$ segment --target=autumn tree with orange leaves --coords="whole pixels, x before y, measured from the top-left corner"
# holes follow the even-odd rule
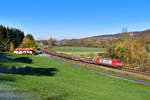
[[[124,67],[126,67],[136,69],[140,69],[145,70],[146,67],[147,69],[147,53],[146,49],[143,45],[141,41],[137,40],[133,40],[129,35],[125,34],[124,33],[124,37],[122,38],[117,39],[111,46],[107,48],[107,50],[104,55],[104,56],[118,59],[121,59],[123,62]]]

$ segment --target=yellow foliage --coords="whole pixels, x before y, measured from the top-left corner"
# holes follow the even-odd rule
[[[123,57],[125,54],[125,41],[119,41],[121,42],[117,42],[114,49],[115,51],[115,57],[121,59],[123,59]]]
[[[128,66],[132,67],[136,68],[134,67],[144,68],[145,63],[146,59],[146,50],[143,46],[142,43],[141,43],[137,40],[132,40],[128,41],[128,43],[129,44],[127,49],[125,62]]]
[[[21,45],[20,46],[20,47],[25,48],[32,48],[36,49],[37,48],[36,43],[34,40],[31,40],[25,37],[23,40]]]
[[[10,47],[9,53],[10,52],[11,54],[14,50],[14,46],[13,42],[11,42]]]
[[[144,69],[146,65],[147,57],[147,52],[145,48],[139,40],[117,40],[119,41],[115,41],[117,42],[109,48],[106,52],[106,55],[108,55],[108,57],[114,57],[122,60],[125,67],[129,67],[136,68]]]

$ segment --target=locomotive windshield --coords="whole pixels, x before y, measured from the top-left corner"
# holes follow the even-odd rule
[[[119,60],[116,62],[121,63],[121,61]]]

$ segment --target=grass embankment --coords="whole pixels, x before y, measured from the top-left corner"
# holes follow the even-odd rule
[[[96,73],[97,72],[90,71],[86,69],[80,68],[53,60],[46,57],[33,56],[17,55],[9,55],[9,54],[6,56],[15,58],[15,60],[2,62],[2,65],[11,69],[11,67],[16,67],[18,68],[27,66],[31,69],[26,71],[28,72],[22,72],[22,70],[19,72],[15,74],[7,74],[1,73],[0,75],[14,79],[15,80],[11,80],[7,81],[5,79],[1,79],[1,81],[5,81],[6,82],[14,87],[21,89],[31,91],[29,90],[34,91],[37,96],[40,96],[44,98],[44,100],[48,99],[49,100],[149,100],[150,91],[150,87],[132,82],[127,81],[110,77]],[[25,74],[23,76],[21,72]]]
[[[55,57],[64,61],[70,62],[75,64],[82,65],[88,67],[94,68],[98,70],[102,70],[103,71],[112,73],[120,75],[125,76],[129,78],[133,78],[136,79],[150,82],[150,77],[146,75],[139,74],[131,72],[127,72],[122,70],[120,70],[113,68],[107,66],[99,65],[90,64],[82,62],[72,60],[59,57],[53,56],[54,57]]]

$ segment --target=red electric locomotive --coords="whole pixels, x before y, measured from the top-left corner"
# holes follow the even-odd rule
[[[44,48],[43,47],[42,51],[52,55],[55,56],[61,57],[64,58],[78,61],[92,64],[99,64],[103,65],[112,66],[116,68],[121,69],[122,67],[122,63],[120,59],[113,59],[100,57],[96,57],[92,58],[93,57],[83,58],[73,57],[71,56],[59,53],[52,52],[48,51]]]
[[[122,68],[122,63],[120,59],[113,59],[107,58],[97,57],[95,61],[96,64],[99,64],[112,66],[118,68],[118,69]]]

